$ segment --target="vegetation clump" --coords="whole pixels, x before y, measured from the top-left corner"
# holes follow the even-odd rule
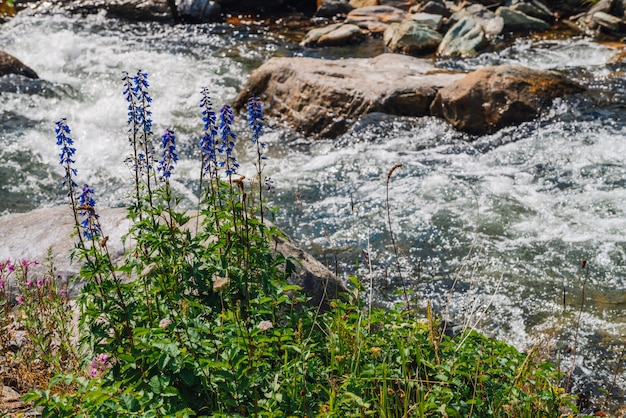
[[[45,386],[30,392],[22,398],[40,408],[44,416],[69,417],[153,416],[158,417],[210,416],[215,417],[354,417],[472,417],[556,417],[573,410],[572,398],[557,387],[558,372],[551,363],[538,361],[535,351],[521,353],[509,345],[469,330],[449,338],[430,310],[424,319],[406,307],[388,310],[366,307],[362,285],[352,277],[352,293],[331,302],[328,312],[308,304],[299,287],[288,282],[297,262],[273,250],[272,238],[282,233],[265,222],[267,195],[275,185],[264,173],[263,112],[258,97],[248,100],[249,125],[256,154],[256,177],[250,180],[238,175],[232,109],[226,105],[216,114],[207,89],[203,89],[200,105],[204,130],[198,143],[200,163],[197,213],[181,209],[171,182],[178,159],[175,131],[166,128],[156,152],[151,116],[148,75],[142,71],[122,77],[128,106],[129,155],[127,161],[134,178],[129,218],[133,221],[127,240],[133,245],[121,263],[114,263],[107,245],[106,225],[100,225],[94,190],[86,184],[79,186],[73,138],[66,120],[57,121],[56,134],[69,202],[74,216],[77,242],[72,256],[83,263],[79,277],[86,282],[77,301],[80,314],[77,330],[80,343],[74,344],[68,330],[67,292],[29,278],[28,263],[21,264],[20,294],[14,299],[4,290],[5,268],[0,269],[0,303],[6,319],[10,302],[42,301],[52,293],[61,310],[20,309],[19,322],[34,325],[26,332],[37,358],[53,371]],[[0,338],[4,354],[9,343]],[[32,289],[47,289],[34,295]]]

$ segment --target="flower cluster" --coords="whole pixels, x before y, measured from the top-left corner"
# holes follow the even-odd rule
[[[152,113],[149,109],[152,100],[148,92],[149,84],[147,80],[148,74],[139,70],[133,78],[133,95],[137,101],[136,103],[135,120],[138,125],[142,128],[145,133],[150,133],[152,128],[152,118],[151,120]]]
[[[224,105],[220,111],[220,123],[219,127],[221,132],[222,142],[218,151],[223,154],[225,154],[225,161],[220,162],[220,166],[225,168],[225,173],[228,177],[236,173],[239,165],[233,154],[233,151],[235,146],[236,134],[232,130],[232,126],[234,119],[232,108],[228,105]]]
[[[87,184],[84,184],[79,198],[79,205],[77,208],[82,218],[81,222],[81,226],[83,230],[83,236],[90,241],[101,234],[100,225],[98,220],[99,216],[95,211],[95,200],[93,197],[94,189],[89,187]]]
[[[258,141],[263,132],[263,115],[261,103],[259,97],[253,97],[255,96],[249,98],[247,105],[248,113],[248,119],[249,125],[252,131],[252,140],[254,144],[258,144],[263,149],[265,148],[265,144]]]
[[[76,162],[73,158],[76,150],[73,146],[74,142],[69,135],[71,131],[67,123],[66,117],[56,122],[56,127],[55,129],[57,144],[61,149],[59,160],[60,165],[65,169],[65,173],[63,185],[69,187],[70,190],[77,186],[72,177],[77,175],[77,171],[72,165]]]
[[[216,139],[218,132],[215,113],[212,108],[211,100],[208,89],[206,87],[201,90],[202,96],[200,104],[202,111],[202,116],[204,133],[198,144],[202,154],[202,166],[203,174],[207,174],[207,173],[213,177],[217,176]]]
[[[111,364],[109,360],[109,355],[105,353],[102,353],[97,356],[91,361],[91,371],[90,373],[92,377],[96,377],[101,376],[110,368]]]
[[[158,164],[158,170],[164,178],[168,179],[171,175],[171,171],[173,170],[175,164],[178,160],[178,156],[176,150],[176,140],[175,136],[174,131],[170,129],[166,129],[161,141],[162,157]]]
[[[151,163],[153,159],[153,149],[149,144],[148,138],[152,135],[152,112],[149,110],[152,100],[148,92],[149,85],[148,80],[148,73],[138,70],[135,76],[129,76],[128,72],[123,72],[122,80],[124,87],[123,94],[128,104],[127,110],[128,118],[127,122],[130,126],[129,131],[129,139],[133,147],[134,155],[127,159],[133,166],[138,173],[144,170],[148,171],[152,168]],[[143,146],[141,152],[139,146]]]

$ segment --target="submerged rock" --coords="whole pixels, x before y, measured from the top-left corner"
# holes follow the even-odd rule
[[[515,65],[501,65],[477,70],[441,89],[431,106],[431,113],[435,116],[443,117],[457,129],[473,134],[484,134],[494,132],[503,127],[517,124],[534,119],[540,110],[555,98],[584,91],[584,87],[570,80],[556,71],[537,70]]]
[[[402,116],[424,116],[429,114],[429,107],[439,88],[463,77],[463,74],[444,71],[434,66],[433,61],[397,54],[386,53],[370,59],[358,59],[328,60],[298,57],[288,58],[272,58],[252,73],[233,106],[237,109],[245,108],[248,98],[253,95],[261,97],[264,102],[267,116],[307,136],[334,138],[344,133],[362,116],[369,113],[379,112]]]
[[[30,78],[35,79],[39,78],[36,72],[21,61],[15,57],[5,52],[0,51],[0,76],[12,74],[21,75]]]

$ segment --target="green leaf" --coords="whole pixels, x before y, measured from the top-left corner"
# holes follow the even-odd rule
[[[163,385],[161,380],[161,376],[157,375],[156,375],[151,378],[149,382],[149,386],[154,393],[157,394],[161,394],[161,393],[163,389]]]

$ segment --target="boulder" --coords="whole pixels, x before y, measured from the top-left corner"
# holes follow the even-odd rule
[[[70,261],[69,255],[76,241],[72,236],[74,229],[74,220],[69,205],[35,210],[30,212],[0,216],[0,262],[8,258],[15,260],[24,258],[44,262],[50,248],[54,256],[56,272],[64,278],[71,278],[77,276],[81,265]],[[346,287],[322,264],[288,239],[275,238],[276,250],[287,256],[291,256],[300,263],[291,281],[300,286],[311,299],[310,303],[315,306],[346,291]],[[130,221],[127,217],[128,212],[125,208],[98,209],[103,231],[108,237],[107,244],[114,262],[121,261],[129,243],[123,240],[130,226]],[[71,292],[74,296],[81,284],[77,282]]]
[[[478,55],[479,51],[487,45],[488,41],[482,28],[472,17],[465,17],[450,28],[443,38],[437,50],[437,55],[444,57],[472,57]]]
[[[361,42],[364,38],[361,28],[352,24],[334,23],[325,27],[313,29],[306,34],[301,44],[303,47],[324,46],[331,46],[346,45]]]
[[[436,50],[443,37],[436,31],[418,22],[412,21],[404,21],[400,23],[393,23],[384,31],[383,40],[385,45],[390,51],[403,53],[416,56],[428,54]]]
[[[207,22],[216,20],[220,16],[221,8],[215,1],[203,0],[178,0],[176,4],[178,16],[185,21],[194,22]]]
[[[39,78],[36,72],[26,65],[21,61],[15,57],[5,52],[0,51],[0,76],[12,74],[21,75],[26,77],[35,79]]]
[[[472,134],[480,135],[494,132],[504,127],[521,123],[535,118],[541,109],[555,98],[584,91],[584,87],[568,79],[556,71],[538,70],[516,65],[502,65],[479,69],[454,82],[440,90],[431,106],[431,114],[445,119],[457,129]]]
[[[354,24],[372,33],[383,33],[390,24],[395,22],[400,23],[407,17],[405,11],[391,6],[372,6],[355,9],[348,13],[345,23],[350,24]]]
[[[432,60],[420,59],[404,55],[386,53],[373,58],[361,59],[357,58],[330,60],[302,57],[287,57],[272,58],[251,73],[244,87],[233,105],[238,110],[245,109],[248,98],[253,95],[260,97],[265,104],[266,116],[307,136],[333,138],[342,134],[363,115],[374,112],[379,112],[403,116],[421,116],[428,115],[430,105],[438,89],[464,76],[434,67]]]
[[[496,15],[502,17],[504,24],[504,31],[508,32],[521,33],[535,32],[548,30],[550,26],[546,21],[533,17],[529,16],[522,12],[508,7],[499,7],[496,11]]]

